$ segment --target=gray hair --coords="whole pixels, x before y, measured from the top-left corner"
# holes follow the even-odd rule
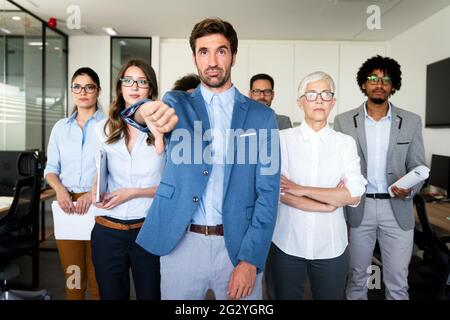
[[[300,81],[297,94],[299,98],[306,93],[306,89],[309,83],[318,81],[322,80],[327,81],[329,85],[332,92],[335,92],[335,84],[331,76],[328,74],[324,72],[320,71],[317,71],[309,74]]]

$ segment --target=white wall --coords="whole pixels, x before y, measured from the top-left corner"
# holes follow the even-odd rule
[[[240,40],[239,45],[237,60],[232,72],[232,80],[235,85],[243,94],[247,95],[249,88],[249,80],[255,73],[267,73],[275,78],[275,96],[272,106],[277,113],[290,116],[293,122],[299,122],[303,120],[303,114],[296,105],[298,83],[304,76],[311,72],[321,70],[329,73],[335,80],[337,85],[336,90],[337,104],[330,117],[331,122],[337,113],[357,107],[364,99],[356,84],[355,76],[358,68],[365,59],[376,54],[386,54],[387,46],[386,42],[362,42],[284,41]],[[73,73],[78,67],[87,66],[92,68],[99,74],[102,86],[100,101],[105,111],[108,109],[110,90],[110,36],[70,36],[69,41],[69,82]],[[152,63],[158,78],[160,90],[160,97],[173,86],[176,79],[188,73],[193,73],[197,72],[192,60],[192,53],[187,39],[162,39],[153,36],[152,49]],[[69,92],[69,113],[73,105]]]
[[[68,81],[69,85],[73,74],[79,67],[89,67],[96,71],[99,76],[102,89],[99,100],[102,107],[106,113],[109,108],[110,86],[110,36],[69,36],[69,43],[68,68]],[[70,88],[68,93],[69,97],[69,114],[71,113],[73,106],[73,101],[71,97]]]
[[[402,67],[403,77],[402,89],[391,98],[394,104],[418,114],[425,120],[425,102],[426,64],[450,57],[450,6],[395,38],[387,43],[379,42],[268,41],[252,40],[240,40],[237,61],[232,73],[233,82],[243,94],[247,94],[250,77],[256,73],[263,72],[271,74],[275,79],[275,88],[276,94],[273,105],[277,113],[289,115],[293,121],[298,122],[303,119],[302,114],[296,107],[296,92],[298,83],[307,73],[320,69],[331,74],[337,82],[337,105],[330,119],[337,113],[356,107],[365,99],[358,89],[355,78],[357,70],[364,60],[376,54],[388,55],[398,60]],[[108,107],[110,92],[110,38],[106,36],[70,36],[69,41],[69,79],[78,66],[90,66],[99,73],[103,88],[100,99],[104,109]],[[162,39],[154,36],[152,63],[158,76],[160,87],[160,96],[170,89],[176,79],[188,73],[196,71],[187,39]],[[450,155],[450,129],[436,129],[424,128],[424,138],[428,164],[433,153],[437,154]],[[69,108],[73,105],[69,98]]]
[[[359,67],[367,58],[377,54],[386,55],[387,44],[383,42],[352,42],[294,41],[282,41],[240,40],[236,62],[232,72],[232,80],[234,84],[243,94],[247,95],[249,88],[249,80],[255,73],[268,73],[275,79],[275,96],[272,106],[277,113],[289,116],[293,122],[300,122],[303,118],[303,114],[298,108],[296,104],[298,84],[303,77],[312,72],[321,70],[330,74],[336,82],[336,90],[337,104],[330,117],[331,122],[337,113],[351,109],[360,105],[364,99],[356,84],[356,74]],[[159,74],[161,95],[171,88],[176,79],[188,73],[196,71],[192,61],[192,53],[187,39],[159,39]]]
[[[425,120],[426,98],[426,65],[450,57],[450,7],[447,7],[419,24],[390,41],[388,51],[390,55],[399,62],[402,68],[402,88],[392,99],[393,103],[401,107],[416,113],[422,117],[423,123]],[[431,159],[431,154],[438,154],[450,156],[450,128],[424,128],[424,139],[427,161],[429,164]]]

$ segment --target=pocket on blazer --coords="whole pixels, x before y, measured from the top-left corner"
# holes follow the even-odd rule
[[[172,198],[175,188],[174,186],[161,182],[157,189],[156,194],[156,195],[164,197],[170,199]]]
[[[252,206],[250,206],[246,208],[246,215],[248,220],[251,220],[253,215],[254,209],[256,207]]]
[[[397,145],[407,145],[411,143],[408,141],[404,141],[406,142],[397,142]]]

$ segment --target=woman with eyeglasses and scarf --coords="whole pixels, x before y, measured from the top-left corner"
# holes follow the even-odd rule
[[[130,296],[130,288],[129,273],[131,268],[137,300],[160,300],[160,268],[159,257],[148,252],[138,245],[135,241],[151,205],[160,181],[165,162],[165,153],[158,154],[155,145],[155,138],[151,132],[145,133],[132,126],[123,118],[123,114],[134,104],[148,99],[153,100],[159,95],[155,72],[151,66],[140,60],[132,60],[122,66],[115,84],[115,99],[110,108],[108,118],[98,124],[96,128],[97,148],[106,154],[108,172],[106,193],[101,196],[100,202],[96,203],[96,221],[92,233],[92,252],[101,300],[128,300]],[[96,202],[96,180],[93,187],[92,201]]]

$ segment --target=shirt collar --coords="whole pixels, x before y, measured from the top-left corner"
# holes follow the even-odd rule
[[[200,88],[204,101],[208,104],[206,105],[211,105],[213,96],[216,95],[218,96],[221,103],[223,104],[227,104],[233,101],[234,101],[235,93],[235,89],[234,85],[227,90],[218,94],[216,94],[208,89],[204,86],[200,84]]]
[[[303,121],[300,126],[300,129],[304,140],[306,141],[310,140],[313,136],[317,136],[325,143],[330,135],[331,131],[327,122],[326,126],[317,132],[312,129],[307,123],[306,121]]]
[[[93,118],[97,121],[99,121],[103,119],[103,112],[99,109],[97,108],[96,112],[93,115],[88,121]],[[76,117],[77,117],[78,113],[79,112],[75,111],[68,117],[66,123],[69,123],[75,121]]]
[[[72,113],[67,119],[66,123],[69,123],[75,121],[76,118],[78,114],[78,112],[76,111]]]
[[[392,103],[388,102],[388,111],[386,115],[382,118],[380,120],[387,119],[391,120],[392,116],[392,111],[391,104]],[[365,119],[372,119],[372,117],[368,114],[367,109],[367,103],[365,103],[364,109]]]

